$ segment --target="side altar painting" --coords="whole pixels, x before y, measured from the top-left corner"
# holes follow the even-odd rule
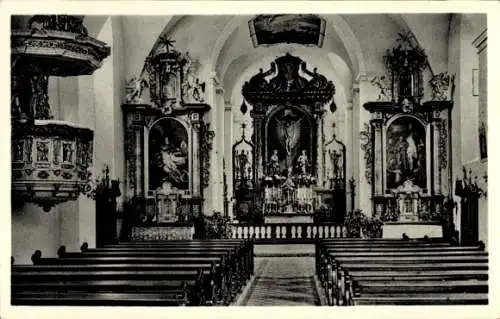
[[[153,190],[167,194],[181,190],[185,190],[189,188],[188,153],[188,136],[186,128],[177,120],[172,118],[163,118],[156,123],[151,129],[149,133],[149,190]]]
[[[426,188],[426,144],[425,127],[416,119],[412,117],[400,117],[392,122],[392,123],[387,129],[386,138],[387,136],[387,189],[395,189],[403,184],[406,180],[412,180],[414,184],[423,189]]]

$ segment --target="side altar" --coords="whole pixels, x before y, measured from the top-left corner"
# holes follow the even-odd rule
[[[325,109],[329,104],[332,114],[337,109],[334,102],[335,86],[315,68],[311,71],[301,58],[287,54],[272,62],[268,71],[261,69],[243,85],[242,92],[244,98],[252,107],[251,113],[253,132],[251,140],[246,138],[244,125],[241,138],[233,147],[233,182],[236,202],[234,215],[241,221],[248,222],[257,221],[267,223],[314,223],[314,213],[321,207],[327,206],[331,209],[337,204],[335,214],[343,217],[345,213],[345,146],[334,137],[330,140],[324,141],[323,131]]]
[[[210,106],[204,103],[203,96],[204,87],[195,76],[196,64],[187,53],[183,54],[172,48],[173,41],[163,40],[153,53],[146,59],[145,72],[139,79],[132,79],[127,85],[126,103],[122,107],[125,125],[126,178],[125,185],[127,200],[128,215],[131,226],[130,240],[159,240],[192,238],[194,233],[194,221],[202,214],[203,200],[203,190],[208,182],[208,170],[209,148],[214,134],[203,120],[203,115],[210,110]]]
[[[365,138],[363,147],[367,164],[366,176],[372,187],[373,214],[383,222],[383,236],[401,238],[403,233],[410,237],[442,237],[452,226],[452,212],[447,204],[452,203],[451,195],[451,119],[454,76],[446,73],[432,75],[430,82],[433,95],[424,102],[424,71],[428,64],[426,55],[410,35],[401,35],[398,45],[387,53],[385,60],[389,77],[376,77],[372,82],[381,89],[377,101],[364,103],[364,107],[371,115],[371,120],[362,134]]]

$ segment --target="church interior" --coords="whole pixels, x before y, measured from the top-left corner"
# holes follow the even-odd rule
[[[11,305],[227,306],[300,305],[314,306],[488,304],[487,14],[400,14],[150,15],[19,15],[11,17]]]

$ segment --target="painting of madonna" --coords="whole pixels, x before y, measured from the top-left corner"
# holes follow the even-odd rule
[[[156,123],[150,130],[149,139],[149,189],[166,194],[175,193],[179,190],[184,190],[188,189],[189,180],[188,167],[188,138],[186,129],[181,123],[174,119],[170,118],[164,118]]]

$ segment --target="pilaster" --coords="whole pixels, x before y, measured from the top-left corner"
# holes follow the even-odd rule
[[[369,141],[361,141],[361,144],[368,142],[370,147],[373,147],[373,130],[370,124],[371,117],[369,112],[363,107],[364,103],[376,99],[376,89],[371,85],[370,80],[373,75],[372,72],[360,72],[356,78],[354,85],[353,96],[353,106],[356,110],[358,115],[357,122],[358,133],[356,137],[358,139],[362,138],[361,133],[362,132],[368,133]],[[363,145],[360,145],[360,152],[358,158],[359,167],[358,167],[359,177],[357,183],[357,200],[359,205],[358,208],[362,210],[366,215],[371,216],[372,214],[372,206],[371,202],[373,177],[373,156],[370,154],[366,154],[365,150],[363,150]]]

